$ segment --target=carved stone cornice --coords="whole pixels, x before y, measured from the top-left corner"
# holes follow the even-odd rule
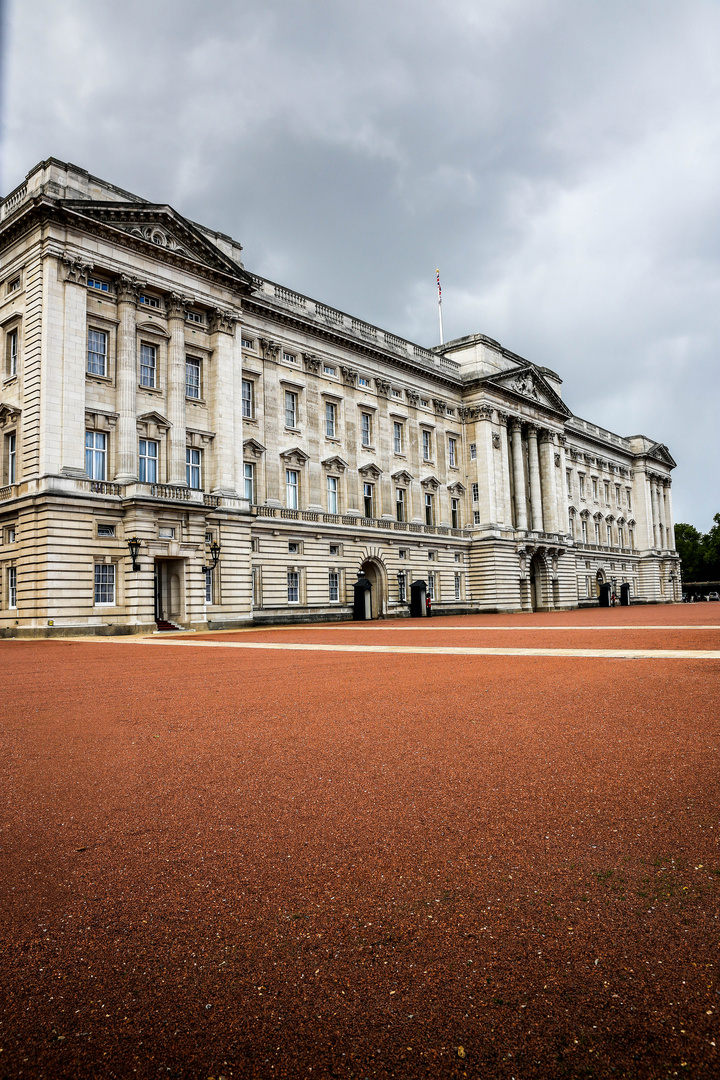
[[[441,399],[436,399],[434,398],[432,399],[435,412],[439,415],[445,415],[447,405],[445,401]]]
[[[277,360],[278,358],[281,346],[280,343],[274,340],[262,337],[264,338],[260,338],[260,344],[263,358],[269,360]]]
[[[355,386],[357,381],[358,374],[357,370],[344,366],[340,368],[344,383],[350,386]]]
[[[416,390],[406,389],[406,398],[409,406],[416,408],[418,404],[419,400],[419,394]]]
[[[459,481],[455,481],[454,483],[447,485],[448,492],[453,495],[461,496],[465,494],[466,490],[465,486]]]
[[[303,466],[309,460],[309,456],[300,447],[294,447],[281,452],[279,456],[287,463]]]
[[[215,308],[210,315],[210,329],[211,333],[220,333],[234,334],[236,324],[239,320],[237,314],[229,310],[219,308]]]
[[[421,480],[421,485],[423,488],[430,489],[435,491],[441,486],[439,482],[436,477],[431,475]]]
[[[559,446],[564,448],[567,443],[567,435],[560,433],[557,437]]]
[[[507,425],[511,419],[510,414],[506,412],[501,410],[497,410],[498,421],[500,424]]]
[[[388,399],[391,389],[391,384],[383,379],[375,378],[374,380],[378,395]]]
[[[321,359],[317,354],[310,352],[305,352],[303,355],[304,363],[306,371],[315,374],[319,374],[321,363]]]
[[[383,470],[378,467],[373,461],[362,466],[358,470],[359,474],[363,476],[371,476],[377,479],[381,475]]]
[[[136,304],[141,290],[145,287],[145,283],[137,278],[122,274],[115,279],[115,285],[118,303],[126,302]]]
[[[80,285],[87,285],[88,274],[93,268],[94,263],[65,254],[61,256],[60,262],[63,268],[63,274],[65,282]]]

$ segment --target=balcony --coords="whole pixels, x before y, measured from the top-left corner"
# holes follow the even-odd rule
[[[378,519],[360,516],[291,509],[264,505],[252,504],[251,511],[256,517],[285,519],[334,525],[344,525],[356,528],[390,531],[395,530],[444,536],[449,535],[456,537],[470,539],[471,529],[451,528],[447,526],[425,525],[413,522],[402,522],[389,518]]]

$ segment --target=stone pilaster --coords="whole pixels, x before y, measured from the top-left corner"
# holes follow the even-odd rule
[[[137,479],[138,444],[137,427],[137,408],[136,404],[138,377],[136,351],[137,328],[137,300],[144,283],[123,275],[116,282],[118,302],[117,358],[117,403],[118,419],[117,424],[116,481],[122,483],[132,482]]]
[[[523,457],[522,426],[518,419],[513,418],[510,422],[514,489],[515,519],[515,528],[523,531],[528,529],[525,476]]]
[[[85,379],[87,347],[87,276],[93,265],[74,258],[66,257],[60,260],[65,279],[64,298],[63,352],[62,371],[62,413],[59,426],[61,438],[60,470],[63,475],[81,477],[85,475],[84,455]]]
[[[528,428],[528,459],[532,522],[532,530],[540,532],[544,531],[540,468],[539,462],[537,428],[531,424]]]
[[[559,481],[556,486],[557,504],[558,531],[563,534],[571,532],[569,525],[569,507],[566,474],[567,470],[566,447],[566,438],[565,434],[559,434],[558,439],[559,467]]]
[[[555,449],[554,436],[552,432],[546,430],[541,432],[540,439],[540,467],[542,490],[543,516],[545,531],[552,533],[558,533],[557,504],[557,481],[556,474],[558,470],[555,463]]]
[[[496,467],[496,492],[498,503],[498,522],[511,526],[513,520],[512,511],[512,499],[510,473],[510,449],[508,433],[509,414],[498,410],[499,437],[499,446],[496,451],[499,456],[499,461]]]
[[[665,484],[666,506],[666,526],[668,533],[668,541],[667,545],[671,550],[675,550],[674,519],[672,504],[672,492],[671,494],[672,483],[670,479],[667,479]]]
[[[233,498],[237,496],[235,467],[236,437],[242,447],[242,430],[235,432],[235,368],[241,365],[239,343],[236,343],[236,327],[238,320],[235,313],[217,308],[213,313],[210,325],[210,343],[213,350],[213,377],[211,382],[210,411],[214,423],[215,485],[212,493]]]
[[[168,436],[168,452],[167,473],[168,483],[175,486],[186,486],[186,407],[185,402],[186,382],[185,335],[185,321],[187,300],[174,293],[168,299],[166,305],[167,309],[169,337],[168,350],[167,398],[168,418],[171,424]],[[209,371],[205,370],[205,383],[209,382]]]

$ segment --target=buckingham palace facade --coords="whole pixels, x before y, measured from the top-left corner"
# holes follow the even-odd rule
[[[670,473],[675,464],[665,445],[645,436],[622,437],[574,415],[562,399],[560,378],[479,333],[428,349],[245,270],[239,243],[53,158],[39,164],[0,205],[0,322],[3,368],[0,384],[0,634],[24,636],[88,633],[136,633],[170,625],[190,629],[353,617],[353,587],[360,571],[370,583],[373,617],[407,616],[412,581],[424,580],[437,613],[568,609],[594,600],[603,581],[617,591],[627,581],[634,601],[667,602],[680,599],[679,563],[674,544]]]

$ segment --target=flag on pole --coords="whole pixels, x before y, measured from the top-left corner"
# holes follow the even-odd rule
[[[440,278],[439,269],[436,269],[436,274],[438,297],[438,312],[439,324],[440,344],[444,344],[442,313],[442,296]]]
[[[437,269],[436,272],[437,283],[438,297],[438,302],[441,303],[442,301],[442,296],[440,278],[439,269]]]

